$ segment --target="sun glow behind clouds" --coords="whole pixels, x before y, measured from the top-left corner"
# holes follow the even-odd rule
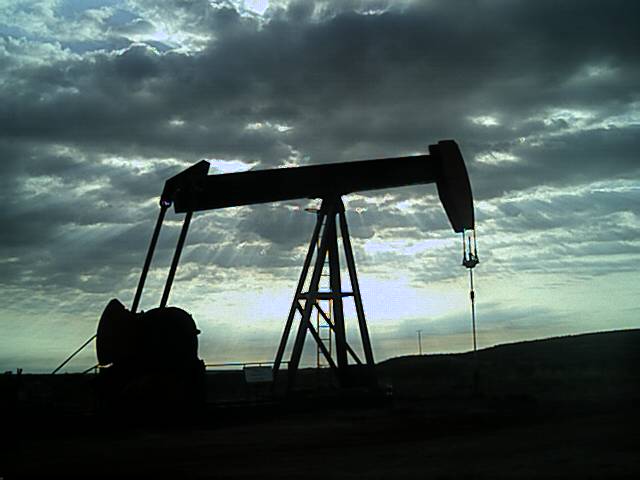
[[[461,305],[466,306],[465,300],[467,292],[461,289],[443,288],[443,285],[423,286],[417,287],[411,284],[411,279],[407,276],[386,279],[362,273],[359,277],[363,300],[370,323],[378,325],[393,324],[401,320],[410,319],[422,319],[426,321],[442,316],[456,309]]]
[[[269,0],[232,0],[231,2],[239,11],[257,15],[261,16],[265,14],[270,5]]]
[[[244,4],[246,8],[260,15],[264,14],[269,6],[269,0],[245,0]]]
[[[250,130],[273,129],[280,133],[289,131],[293,127],[283,124],[267,122],[253,122],[255,123],[250,123],[245,126],[245,129]]]
[[[518,157],[508,152],[491,151],[491,152],[481,154],[476,156],[475,159],[478,162],[487,164],[492,165],[508,162],[516,162],[520,160]]]
[[[431,249],[450,248],[453,242],[449,238],[441,239],[436,239],[412,240],[404,239],[382,240],[375,237],[366,241],[363,246],[365,252],[370,255],[389,252],[398,253],[402,255],[416,255]]]
[[[557,108],[549,111],[543,121],[546,126],[550,126],[555,124],[558,122],[564,122],[573,129],[581,129],[586,128],[591,121],[596,117],[595,113],[587,110],[561,108]]]
[[[242,161],[238,160],[206,159],[210,164],[215,173],[220,174],[233,173],[246,171],[251,169],[256,163],[246,163]]]
[[[482,116],[470,117],[471,122],[475,124],[488,127],[493,126],[499,126],[500,123],[496,117],[489,115],[480,115]]]

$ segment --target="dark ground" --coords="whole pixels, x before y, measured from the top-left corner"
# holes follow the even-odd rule
[[[94,414],[89,376],[66,375],[54,377],[24,375],[16,405],[7,400],[8,385],[17,375],[4,376],[3,433],[3,454],[0,478],[67,478],[71,477],[226,478],[505,478],[549,477],[566,478],[640,478],[640,349],[640,329],[505,345],[470,354],[403,357],[383,362],[377,367],[381,382],[393,386],[393,401],[368,402],[359,390],[345,392],[311,387],[324,381],[313,370],[303,372],[303,393],[285,402],[270,402],[250,407],[232,403],[242,398],[265,399],[265,392],[247,389],[239,373],[209,374],[209,400],[232,402],[223,407],[211,406],[190,425],[167,424],[164,420],[142,423],[129,420],[106,420]]]

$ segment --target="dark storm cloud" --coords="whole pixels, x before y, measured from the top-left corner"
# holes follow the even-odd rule
[[[539,145],[531,146],[517,142],[503,149],[519,157],[524,161],[497,165],[474,165],[471,172],[475,188],[474,192],[477,199],[497,197],[507,191],[522,190],[535,185],[548,185],[559,186],[584,183],[598,179],[609,178],[634,178],[640,167],[640,123],[620,128],[598,129],[568,133],[557,138],[551,138]]]
[[[288,12],[299,20],[293,23],[286,15],[262,26],[227,9],[211,10],[199,28],[215,28],[216,37],[206,50],[190,56],[173,53],[160,55],[141,45],[120,54],[101,54],[80,60],[64,61],[25,72],[34,80],[31,98],[13,95],[5,99],[1,124],[6,135],[57,139],[106,149],[197,156],[212,154],[261,160],[266,164],[281,163],[286,150],[281,141],[308,155],[312,161],[350,159],[355,155],[390,154],[400,151],[422,151],[431,140],[454,135],[470,147],[471,156],[490,145],[491,132],[470,126],[467,115],[498,112],[516,125],[516,134],[530,134],[544,129],[523,121],[551,107],[611,108],[638,99],[633,44],[639,40],[628,1],[620,6],[584,2],[565,4],[559,9],[548,2],[490,3],[481,7],[475,2],[442,2],[376,15],[343,12],[320,22],[300,17],[299,7]],[[571,85],[571,80],[589,65],[613,68],[608,84]],[[286,135],[244,130],[245,124],[257,121],[291,124],[293,130]],[[186,122],[186,128],[171,128],[169,121],[177,116]],[[78,93],[54,93],[64,86],[78,88]],[[513,139],[503,128],[497,135]]]
[[[0,101],[0,131],[3,253],[21,260],[4,271],[3,281],[82,285],[80,274],[90,274],[98,290],[106,288],[104,278],[125,278],[140,263],[155,213],[141,204],[157,196],[165,179],[202,157],[257,162],[259,168],[292,163],[333,161],[421,152],[440,138],[457,138],[466,157],[477,198],[488,199],[546,184],[565,186],[605,179],[635,178],[639,172],[637,111],[640,77],[635,46],[640,43],[637,2],[442,2],[391,3],[383,2],[321,2],[313,9],[309,2],[297,2],[277,11],[266,21],[245,17],[223,2],[141,3],[135,14],[118,8],[104,20],[92,18],[91,25],[108,33],[94,41],[86,38],[66,52],[51,43],[46,61],[25,61],[31,47],[20,29],[1,29],[4,72]],[[264,205],[243,210],[234,221],[213,227],[210,238],[193,231],[189,239],[194,248],[184,261],[206,260],[220,266],[289,266],[292,250],[307,242],[312,215]],[[371,207],[350,218],[353,236],[363,240],[374,235],[412,237],[448,228],[442,211],[425,201],[423,210],[409,216],[397,209]],[[132,36],[153,32],[160,17],[209,38],[203,49],[186,53],[149,40],[134,42]],[[513,230],[556,228],[560,220],[543,215],[540,205],[503,205],[500,212],[509,219],[511,208],[522,208],[522,220],[508,225]],[[484,164],[477,158],[499,154],[513,156],[515,160]],[[405,189],[393,194],[397,198],[426,197],[422,189]],[[111,163],[110,156],[142,161],[144,168]],[[623,210],[628,201],[612,195],[601,201]],[[76,4],[65,15],[83,19]],[[27,253],[36,249],[38,260],[31,264]],[[109,266],[107,272],[95,264],[98,257]],[[363,14],[366,9],[385,10],[380,15]],[[574,112],[588,112],[587,118],[576,119]],[[168,240],[159,253],[167,253],[172,246]],[[443,265],[432,263],[432,276]],[[484,115],[496,121],[474,121]],[[215,237],[218,246],[205,247]],[[163,159],[178,158],[184,165]]]

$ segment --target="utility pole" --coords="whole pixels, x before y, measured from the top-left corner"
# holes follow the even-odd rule
[[[419,351],[419,355],[422,356],[422,349],[421,334],[422,330],[417,330],[418,342]]]

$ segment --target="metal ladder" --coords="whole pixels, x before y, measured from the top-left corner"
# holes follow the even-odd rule
[[[330,322],[333,322],[333,299],[319,300],[318,298],[317,303],[320,308],[316,311],[316,326],[319,337],[331,356],[333,354],[332,349],[332,329],[326,319],[321,315],[320,310],[321,308],[326,314],[326,316]],[[328,254],[323,267],[323,272],[321,275],[320,291],[330,291],[329,279],[330,275],[327,272],[329,259],[328,261]],[[318,344],[316,347],[316,368],[327,368],[330,366],[322,352],[321,348]],[[316,248],[319,248],[319,242]]]

